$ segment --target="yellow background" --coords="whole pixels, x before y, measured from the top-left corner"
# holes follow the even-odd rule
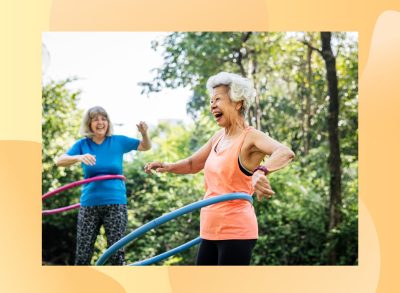
[[[400,118],[400,0],[353,1],[289,0],[220,0],[216,1],[172,0],[46,0],[0,0],[0,51],[0,228],[0,292],[92,292],[228,292],[400,292],[399,274],[397,266],[400,262],[399,210],[400,202],[396,184],[399,180]],[[45,31],[184,31],[188,30],[217,31],[322,31],[359,31],[359,247],[359,266],[350,267],[284,266],[210,268],[190,267],[41,267],[41,33]]]

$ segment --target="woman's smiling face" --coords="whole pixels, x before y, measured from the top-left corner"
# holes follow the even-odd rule
[[[236,108],[238,103],[231,101],[229,94],[229,87],[224,85],[219,86],[214,88],[212,94],[210,101],[210,110],[214,117],[218,125],[222,127],[225,127],[233,123],[239,113]],[[240,109],[239,105],[238,109]]]
[[[100,137],[105,137],[108,129],[108,121],[106,117],[100,114],[97,114],[92,118],[90,123],[90,127],[95,136]]]

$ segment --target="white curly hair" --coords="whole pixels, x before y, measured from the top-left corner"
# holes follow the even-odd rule
[[[217,74],[210,77],[207,82],[207,89],[210,94],[212,94],[214,88],[223,85],[227,86],[229,89],[228,93],[231,100],[235,102],[243,101],[243,106],[241,109],[241,115],[246,116],[248,111],[256,96],[256,91],[253,82],[249,79],[241,76],[237,74],[225,72],[221,72]]]

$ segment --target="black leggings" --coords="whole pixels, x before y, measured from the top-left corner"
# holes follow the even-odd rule
[[[207,240],[203,239],[200,245],[197,257],[196,265],[249,265],[253,248],[254,248],[257,239],[243,240]]]
[[[89,265],[93,254],[94,244],[99,233],[101,225],[104,225],[107,241],[107,246],[109,247],[114,243],[124,236],[127,223],[127,208],[125,204],[110,204],[112,205],[94,206],[80,207],[78,216],[77,235],[77,241],[75,265]],[[124,265],[124,252],[122,248],[110,257],[110,265]]]

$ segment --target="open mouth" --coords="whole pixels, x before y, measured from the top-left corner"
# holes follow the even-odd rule
[[[213,114],[216,120],[219,121],[223,115],[223,113],[219,112],[214,112]]]

